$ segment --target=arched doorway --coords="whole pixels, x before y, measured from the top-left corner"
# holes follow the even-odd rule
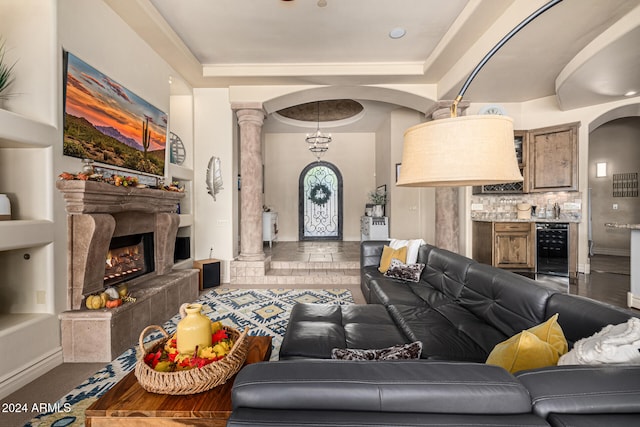
[[[304,168],[299,177],[299,213],[298,217],[299,231],[299,240],[342,240],[343,234],[342,230],[343,214],[343,188],[342,175],[336,166],[328,162],[319,161],[309,164]]]

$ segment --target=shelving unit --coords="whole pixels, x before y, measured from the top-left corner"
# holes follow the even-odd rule
[[[194,248],[193,235],[193,226],[194,222],[193,213],[193,199],[192,192],[194,173],[192,169],[179,165],[168,163],[168,175],[172,182],[177,182],[179,186],[184,187],[185,196],[181,201],[179,209],[180,218],[180,222],[177,235],[179,237],[190,237],[190,247],[191,258],[185,260],[181,260],[174,265],[174,268],[182,269],[187,268],[192,268]]]
[[[24,381],[41,370],[49,369],[56,357],[46,359],[43,365],[25,373],[23,363],[55,353],[54,349],[59,347],[58,321],[54,311],[54,230],[52,196],[53,189],[51,147],[58,139],[58,130],[54,127],[16,113],[0,109],[0,193],[7,194],[11,202],[12,210],[11,220],[0,222],[0,292],[3,296],[0,305],[0,339],[3,347],[25,349],[24,357],[16,358],[8,353],[0,357],[0,363],[4,368],[0,375],[2,389],[9,391],[21,384],[17,377],[24,373]]]

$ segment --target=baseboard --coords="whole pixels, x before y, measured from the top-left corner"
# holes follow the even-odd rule
[[[633,295],[631,292],[628,292],[627,297],[627,303],[628,307],[633,308],[640,309],[640,296]]]
[[[44,355],[39,359],[34,360],[18,369],[5,375],[4,377],[0,378],[0,399],[3,399],[51,370],[63,363],[62,350],[61,346]]]
[[[629,257],[630,255],[630,250],[625,249],[613,248],[605,248],[599,247],[601,248],[594,248],[593,252],[595,256],[596,255],[622,256]]]

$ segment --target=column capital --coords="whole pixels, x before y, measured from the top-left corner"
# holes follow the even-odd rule
[[[258,101],[247,101],[245,102],[232,102],[231,105],[232,110],[236,111],[241,110],[258,110],[263,112],[264,113],[263,103]]]
[[[238,120],[238,124],[249,123],[253,123],[261,126],[264,122],[266,115],[262,108],[242,108],[238,109],[234,109]]]

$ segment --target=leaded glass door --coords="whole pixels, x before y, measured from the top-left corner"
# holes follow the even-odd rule
[[[299,179],[299,240],[342,240],[342,177],[339,170],[331,163],[320,161],[308,165],[301,173]]]

